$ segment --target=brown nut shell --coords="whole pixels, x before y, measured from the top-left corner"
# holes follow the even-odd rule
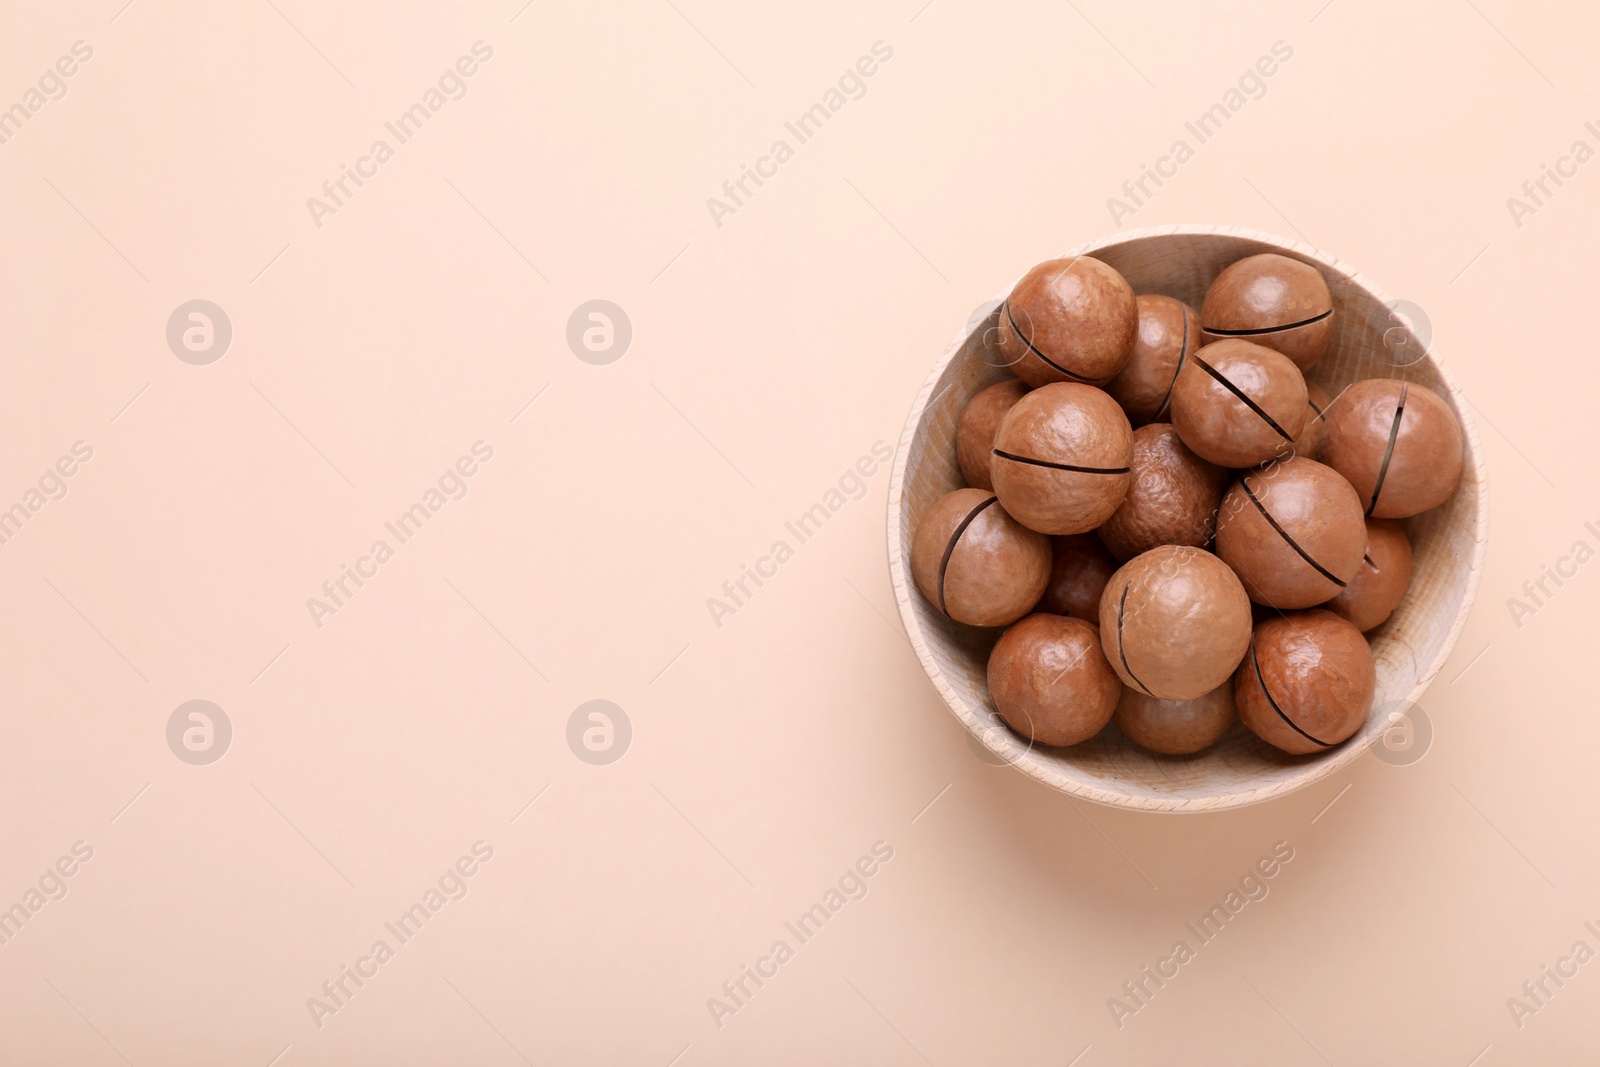
[[[1016,379],[1008,379],[985,388],[969,400],[958,421],[956,433],[957,460],[967,486],[988,490],[993,488],[989,469],[996,432],[1005,414],[1028,390],[1028,385]]]
[[[1222,684],[1233,672],[1249,645],[1252,607],[1244,589],[1228,565],[1206,550],[1185,546],[1164,546],[1148,551],[1121,567],[1112,577],[1100,602],[1101,634],[1107,660],[1126,685],[1162,700],[1188,700],[1200,697]]]
[[[1250,730],[1279,749],[1296,755],[1326,751],[1351,737],[1367,719],[1375,692],[1375,666],[1368,642],[1350,622],[1325,610],[1310,610],[1266,620],[1257,626],[1248,653],[1234,677],[1235,701],[1239,717]]]
[[[1051,537],[1053,557],[1052,570],[1044,595],[1034,609],[1038,612],[1068,615],[1094,622],[1098,622],[1100,598],[1110,577],[1119,564],[1094,533]]]
[[[1107,724],[1116,708],[1121,685],[1106,661],[1096,626],[1083,620],[1057,615],[1036,614],[1026,617],[1008,629],[992,649],[987,666],[988,689],[1000,715],[1012,729],[1038,743],[1053,746],[1072,745],[1091,738]]]
[[[1032,386],[1071,381],[1100,385],[1112,379],[1126,364],[1134,343],[1138,316],[1133,289],[1118,271],[1092,256],[1049,260],[1034,266],[1017,284],[1000,308],[994,339],[1002,360],[1022,379]]]
[[[1106,391],[1121,404],[1135,428],[1163,418],[1179,371],[1189,355],[1200,347],[1201,337],[1198,314],[1186,304],[1174,298],[1157,294],[1140,294],[1136,299],[1138,322],[1135,341],[1128,361],[1120,373],[1104,386]]]
[[[1412,547],[1399,520],[1367,519],[1366,524],[1368,547],[1356,575],[1339,595],[1325,604],[1325,608],[1346,619],[1364,633],[1384,624],[1401,602],[1411,579],[1413,560]]]
[[[1228,472],[1190,452],[1170,423],[1151,423],[1133,432],[1130,461],[1131,483],[1122,503],[1098,530],[1099,537],[1118,559],[1124,562],[1159,545],[1207,546],[1214,534],[1217,513],[1229,479]]]
[[[1463,438],[1459,422],[1444,400],[1424,386],[1396,379],[1368,379],[1350,384],[1334,401],[1326,413],[1321,458],[1353,484],[1368,515],[1378,518],[1406,518],[1443,503],[1452,495],[1460,481],[1463,464]]]
[[[995,490],[1006,510],[1025,526],[1043,533],[1062,535],[1086,532],[1104,523],[1121,502],[1128,488],[1132,431],[1119,405],[1100,389],[1076,383],[1054,383],[1033,390],[1017,401],[1002,421],[997,434],[990,468]]]
[[[953,491],[934,504],[920,522],[914,536],[911,558],[913,576],[921,592],[942,612],[955,621],[976,626],[1004,626],[1025,615],[1038,600],[1050,575],[1051,553],[1048,538],[1018,524],[988,491],[970,488]]]
[[[1283,354],[1246,340],[1226,339],[1203,347],[1186,360],[1174,386],[1170,407],[1171,421],[1186,445],[1196,454],[1220,466],[1239,468],[1257,466],[1289,451],[1304,425],[1308,410],[1306,385],[1298,368]]]
[[[1285,354],[1302,371],[1310,368],[1325,352],[1331,339],[1334,314],[1331,295],[1323,275],[1315,267],[1276,253],[1265,253],[1243,258],[1222,271],[1208,289],[1200,312],[1207,343],[1227,337],[1242,337]]]
[[[1307,382],[1308,404],[1307,416],[1302,430],[1294,442],[1293,454],[1313,459],[1318,459],[1324,428],[1323,414],[1329,406],[1331,399],[1325,389],[1313,383]]]
[[[1220,739],[1236,719],[1232,680],[1200,697],[1183,701],[1167,701],[1148,696],[1124,685],[1115,716],[1119,728],[1125,736],[1147,749],[1165,755],[1188,755],[1201,751]]]
[[[1216,552],[1236,572],[1253,601],[1278,609],[1309,608],[1337,596],[1355,576],[1366,547],[1366,528],[1355,492],[1338,472],[1313,460],[1295,456],[1260,469],[1245,472],[1228,492],[1219,513]]]

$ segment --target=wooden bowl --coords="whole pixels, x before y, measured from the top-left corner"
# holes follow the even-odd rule
[[[1391,309],[1392,299],[1361,275],[1304,244],[1241,228],[1183,225],[1127,232],[1067,252],[1095,256],[1123,272],[1137,293],[1164,293],[1199,309],[1210,281],[1227,265],[1250,254],[1275,251],[1320,269],[1332,292],[1337,326],[1329,350],[1308,376],[1335,396],[1353,379],[1396,376],[1432,389],[1448,403],[1462,425],[1465,449],[1462,483],[1450,502],[1405,522],[1415,549],[1414,573],[1405,600],[1389,621],[1370,634],[1378,678],[1373,713],[1357,735],[1334,750],[1308,757],[1290,757],[1265,744],[1237,723],[1219,743],[1194,757],[1155,756],[1122,737],[1113,723],[1088,742],[1062,749],[1035,745],[1001,725],[986,687],[986,661],[1000,630],[967,627],[945,618],[917,590],[910,571],[911,541],[923,513],[944,494],[963,485],[953,443],[958,417],[971,396],[1011,374],[984,338],[994,326],[1001,296],[978,313],[937,362],[913,404],[895,456],[888,506],[888,547],[892,582],[910,640],[935,687],[959,720],[1000,760],[1063,792],[1113,806],[1152,811],[1204,811],[1243,806],[1289,793],[1333,773],[1360,756],[1389,726],[1388,711],[1418,701],[1453,649],[1477,590],[1488,531],[1482,450],[1465,399],[1438,359]]]

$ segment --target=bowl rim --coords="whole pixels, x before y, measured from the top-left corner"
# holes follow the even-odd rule
[[[941,698],[971,736],[1013,768],[1056,790],[1112,807],[1153,812],[1191,812],[1229,810],[1280,797],[1334,774],[1362,755],[1372,742],[1347,744],[1317,760],[1302,763],[1297,774],[1269,786],[1240,789],[1214,797],[1136,797],[1071,779],[1026,753],[1020,759],[995,747],[978,715],[956,693],[935,660],[913,606],[917,593],[909,581],[910,569],[902,551],[901,513],[911,445],[931,403],[933,389],[979,324],[970,319],[951,340],[915,396],[895,449],[887,502],[888,565],[896,602],[909,642]],[[1467,398],[1430,339],[1422,358],[1440,377],[1461,424],[1465,448],[1463,472],[1477,483],[1478,498],[1473,521],[1473,544],[1463,601],[1433,660],[1419,671],[1417,683],[1403,700],[1415,705],[1453,652],[1474,605],[1481,580],[1489,527],[1488,490],[1480,440]],[[1308,244],[1265,231],[1226,225],[1182,223],[1117,232],[1082,244],[1061,254],[1061,258],[1095,254],[1107,248],[1152,238],[1178,235],[1231,237],[1257,242],[1317,263],[1338,274],[1386,305],[1394,306],[1393,296],[1365,275]],[[1015,285],[1015,280],[993,299],[1001,302]]]

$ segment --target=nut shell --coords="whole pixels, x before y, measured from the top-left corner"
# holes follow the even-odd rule
[[[1165,414],[1178,371],[1189,356],[1201,346],[1200,316],[1191,308],[1175,298],[1156,294],[1143,294],[1136,297],[1138,325],[1129,360],[1120,373],[1104,386],[1106,391],[1122,405],[1132,425],[1136,428],[1162,418]]]
[[[996,432],[1005,414],[1028,390],[1028,385],[1016,379],[1008,379],[985,388],[969,400],[959,419],[956,432],[957,459],[964,479],[970,487],[992,490],[993,486],[989,469]]]
[[[1210,692],[1230,677],[1249,645],[1251,628],[1251,604],[1241,583],[1227,565],[1206,550],[1185,546],[1163,546],[1146,552],[1124,565],[1112,577],[1100,602],[1100,629],[1106,657],[1125,685],[1164,700],[1191,700]]]
[[[1003,634],[990,653],[987,669],[988,688],[999,714],[1015,731],[1041,744],[1057,746],[1075,744],[1091,738],[1102,729],[1114,713],[1122,686],[1103,655],[1097,627],[1084,620],[1057,615],[1035,614],[1016,623]]]
[[[913,576],[921,592],[942,612],[955,621],[976,626],[1004,626],[1025,615],[1041,596],[1050,575],[1051,553],[1048,538],[1024,527],[1009,515],[991,492],[971,488],[952,491],[933,505],[920,522],[913,540],[911,559]]]
[[[1377,518],[1405,518],[1443,503],[1453,494],[1460,480],[1463,464],[1463,438],[1458,420],[1445,401],[1424,386],[1396,379],[1369,379],[1352,383],[1335,400],[1326,413],[1321,458],[1353,484],[1367,514]]]
[[[1240,259],[1221,272],[1208,289],[1200,312],[1207,343],[1229,336],[1246,336],[1252,341],[1283,353],[1303,371],[1310,368],[1325,352],[1331,339],[1334,315],[1331,295],[1324,277],[1315,267],[1276,253],[1265,253]]]
[[[1298,755],[1325,751],[1348,739],[1362,726],[1370,712],[1376,685],[1373,657],[1367,641],[1352,623],[1325,610],[1310,610],[1266,620],[1257,626],[1247,655],[1234,676],[1235,702],[1240,719],[1259,737],[1283,751]]]
[[[1175,384],[1170,407],[1171,420],[1186,445],[1199,456],[1223,467],[1243,468],[1258,465],[1288,452],[1304,425],[1308,410],[1306,385],[1299,369],[1283,354],[1246,340],[1225,339],[1200,349],[1185,361]]]
[[[1170,423],[1152,423],[1133,432],[1130,464],[1131,482],[1122,503],[1098,530],[1100,539],[1120,561],[1127,561],[1149,549],[1162,545],[1206,546],[1214,535],[1217,512],[1228,483],[1228,472],[1190,452]]]
[[[1313,383],[1307,382],[1308,408],[1305,422],[1301,432],[1295,439],[1293,454],[1318,460],[1324,428],[1323,414],[1327,409],[1331,401],[1325,389]]]
[[[1316,461],[1295,456],[1259,470],[1245,472],[1224,497],[1218,520],[1216,553],[1236,572],[1253,601],[1278,609],[1310,608],[1337,596],[1355,576],[1366,547],[1366,528],[1355,492],[1339,473]]]
[[[1043,533],[1064,535],[1090,531],[1105,521],[1122,501],[1130,481],[1131,429],[1121,408],[1103,390],[1075,383],[1054,383],[1035,389],[1018,400],[1000,423],[990,468],[995,490],[1006,510],[1025,526]]]
[[[1113,379],[1128,361],[1134,342],[1138,318],[1134,292],[1120,273],[1102,261],[1089,257],[1048,260],[1033,267],[1017,284],[1000,308],[994,341],[1003,360],[1022,380],[1035,387],[1055,382],[1075,381],[1098,385]]]
[[[1124,685],[1115,716],[1119,728],[1125,736],[1147,749],[1165,755],[1187,755],[1201,751],[1220,739],[1236,719],[1232,679],[1195,700],[1167,701],[1151,697]]]
[[[1368,548],[1355,576],[1338,596],[1328,602],[1324,607],[1346,619],[1364,633],[1384,624],[1402,601],[1411,577],[1413,561],[1412,547],[1399,520],[1367,519],[1366,523]]]
[[[1034,610],[1038,612],[1069,615],[1092,622],[1098,622],[1100,599],[1107,583],[1119,564],[1094,533],[1051,538],[1053,557],[1051,575],[1044,594]]]

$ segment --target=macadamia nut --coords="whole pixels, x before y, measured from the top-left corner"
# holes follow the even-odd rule
[[[1170,406],[1172,422],[1186,445],[1199,456],[1223,467],[1241,468],[1254,466],[1289,452],[1307,417],[1307,392],[1301,371],[1283,354],[1242,339],[1226,339],[1204,347],[1187,360],[1178,376]]]
[[[1125,684],[1147,695],[1166,700],[1191,700],[1212,691],[1230,676],[1249,646],[1251,627],[1251,604],[1238,578],[1220,559],[1205,550],[1186,546],[1163,546],[1146,552],[1124,565],[1112,577],[1101,599],[1100,628],[1107,659]]]
[[[1160,754],[1178,756],[1199,752],[1219,740],[1236,719],[1232,679],[1206,694],[1190,700],[1178,701],[1159,700],[1124,685],[1115,716],[1119,728],[1125,736],[1144,747]]]
[[[1105,385],[1106,391],[1122,405],[1132,425],[1138,427],[1163,418],[1179,371],[1186,358],[1202,344],[1199,317],[1193,309],[1172,297],[1155,294],[1142,294],[1136,298],[1138,321],[1136,336],[1129,360],[1118,375]]]
[[[1414,552],[1399,520],[1367,519],[1366,524],[1368,545],[1365,556],[1354,577],[1337,597],[1327,602],[1325,608],[1348,620],[1364,633],[1383,624],[1402,601],[1411,577]]]
[[[1238,260],[1220,273],[1208,289],[1200,312],[1207,343],[1227,337],[1242,337],[1285,354],[1302,371],[1309,369],[1325,352],[1331,339],[1334,314],[1331,294],[1320,270],[1306,263],[1275,253],[1263,253]]]
[[[1218,519],[1217,554],[1236,572],[1253,601],[1279,609],[1310,608],[1339,594],[1355,576],[1366,547],[1366,528],[1355,492],[1338,472],[1313,460],[1295,456],[1243,474],[1225,496]]]
[[[1051,537],[1053,560],[1051,574],[1044,595],[1034,610],[1038,612],[1069,615],[1092,622],[1098,622],[1100,600],[1107,582],[1119,564],[1094,533]]]
[[[1056,383],[1040,387],[1020,398],[1003,419],[996,436],[991,467],[994,489],[1007,511],[1026,527],[1048,534],[1068,535],[1093,530],[1115,511],[1128,489],[1132,431],[1121,408],[1101,389],[1075,383]]]
[[[1034,267],[1018,282],[1000,309],[994,342],[1003,361],[1024,381],[1033,386],[1072,381],[1101,386],[1120,372],[1130,356],[1137,327],[1137,310],[1133,290],[1119,272],[1102,261],[1089,257],[1049,260]]]
[[[1257,625],[1248,655],[1235,674],[1235,701],[1240,720],[1263,740],[1290,754],[1307,754],[1325,751],[1348,739],[1363,725],[1370,711],[1376,687],[1375,667],[1369,644],[1352,623],[1326,610],[1309,610],[1269,619]]]
[[[995,435],[1005,414],[1028,390],[1027,384],[1015,379],[1008,379],[985,388],[973,397],[964,408],[957,425],[956,438],[958,464],[969,487],[992,490],[993,486],[990,470]]]
[[[1214,533],[1217,513],[1229,478],[1227,471],[1190,452],[1170,423],[1151,423],[1133,432],[1130,464],[1131,483],[1122,503],[1098,530],[1101,541],[1123,562],[1159,545],[1207,546]]]
[[[993,648],[987,666],[988,686],[997,711],[1012,729],[1038,743],[1056,746],[1076,744],[1094,736],[1107,724],[1115,710],[1122,685],[1105,660],[1096,626],[1083,620],[1056,615],[1035,614],[1021,620],[1007,630]]]
[[[1427,387],[1396,379],[1369,379],[1352,383],[1336,398],[1326,412],[1321,458],[1353,484],[1367,515],[1378,518],[1406,518],[1443,503],[1456,491],[1463,467],[1463,437],[1458,420],[1447,404]]]
[[[912,575],[923,594],[943,613],[957,622],[978,626],[1008,625],[1028,612],[1042,594],[1051,571],[1051,551],[1048,538],[1017,523],[988,491],[971,488],[952,491],[932,506],[919,524],[912,545]]]

